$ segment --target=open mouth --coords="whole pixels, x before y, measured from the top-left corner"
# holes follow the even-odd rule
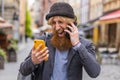
[[[60,29],[59,31],[58,29],[58,34],[59,36],[63,36],[64,34],[64,29]]]
[[[58,32],[58,34],[60,34],[64,33],[64,29],[59,29]]]

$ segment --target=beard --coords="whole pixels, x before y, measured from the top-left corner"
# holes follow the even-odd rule
[[[53,46],[54,47],[58,49],[63,51],[66,50],[67,50],[72,47],[72,45],[70,39],[69,40],[66,36],[62,37],[59,37],[58,35],[60,31],[61,31],[62,34],[64,31],[63,29],[62,31],[61,29],[57,31],[55,30],[53,30],[53,35],[51,39],[51,42]]]

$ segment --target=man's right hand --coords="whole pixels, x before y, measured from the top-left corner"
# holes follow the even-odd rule
[[[46,46],[44,49],[40,50],[42,46],[42,44],[41,44],[35,49],[33,46],[31,57],[32,61],[34,64],[38,64],[47,59],[49,56],[48,52],[49,52],[48,48]]]

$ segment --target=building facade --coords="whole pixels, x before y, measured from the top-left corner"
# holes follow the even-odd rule
[[[31,9],[32,10],[32,14],[34,15],[32,15],[36,25],[38,26],[36,27],[40,27],[44,25],[45,25],[45,16],[47,12],[48,14],[49,8],[56,0],[35,0]]]
[[[120,34],[119,36],[120,32],[120,0],[81,0],[80,15],[81,24],[92,24],[93,28],[94,29],[91,29],[93,39],[96,44],[103,44],[107,46],[108,47],[112,47],[119,48],[120,46]]]
[[[89,8],[90,0],[80,0],[80,24],[86,24],[89,20]]]
[[[102,0],[90,0],[90,9],[89,20],[89,24],[90,24],[95,27],[93,29],[92,31],[93,35],[92,35],[94,43],[97,44],[99,39],[98,35],[99,36],[102,36],[98,33],[100,33],[98,30],[100,29],[97,29],[101,27],[97,27],[100,25],[96,24],[100,17],[102,16],[103,12],[103,4]]]
[[[15,11],[19,12],[19,1],[17,0],[1,0],[0,3],[0,16],[4,17],[3,18],[11,23],[12,23],[13,19],[13,15]]]
[[[19,0],[0,0],[0,16],[2,17],[8,22],[12,24],[13,24],[14,28],[13,26],[13,38],[18,39],[19,39],[19,34],[18,36],[19,32]]]
[[[100,17],[101,15],[102,17],[103,11],[103,7],[102,0],[90,0],[90,11],[89,18],[90,22],[92,20],[94,20]]]
[[[19,13],[20,15],[19,20],[20,26],[19,31],[20,29],[20,40],[23,42],[25,42],[25,21],[26,9],[27,5],[25,4],[27,4],[27,0],[20,0],[20,8],[19,6],[20,12]]]
[[[99,22],[100,20],[102,35],[101,33],[102,37],[101,35],[101,40],[103,43],[107,42],[109,48],[110,47],[114,47],[118,48],[120,45],[120,34],[119,36],[120,32],[120,0],[103,0],[103,15],[100,19]]]

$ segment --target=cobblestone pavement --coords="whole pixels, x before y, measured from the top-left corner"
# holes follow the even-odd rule
[[[20,45],[21,51],[19,51],[17,57],[18,57],[17,62],[10,63],[6,62],[5,65],[5,69],[4,70],[0,70],[0,80],[17,80],[18,69],[19,69],[20,64],[25,58],[28,54],[33,44],[33,42],[31,41],[27,42],[29,43],[24,44],[20,44],[21,46]],[[84,70],[83,80],[120,80],[120,65],[109,64],[105,64],[105,63],[101,65],[101,71],[100,75],[96,78],[90,78]]]

